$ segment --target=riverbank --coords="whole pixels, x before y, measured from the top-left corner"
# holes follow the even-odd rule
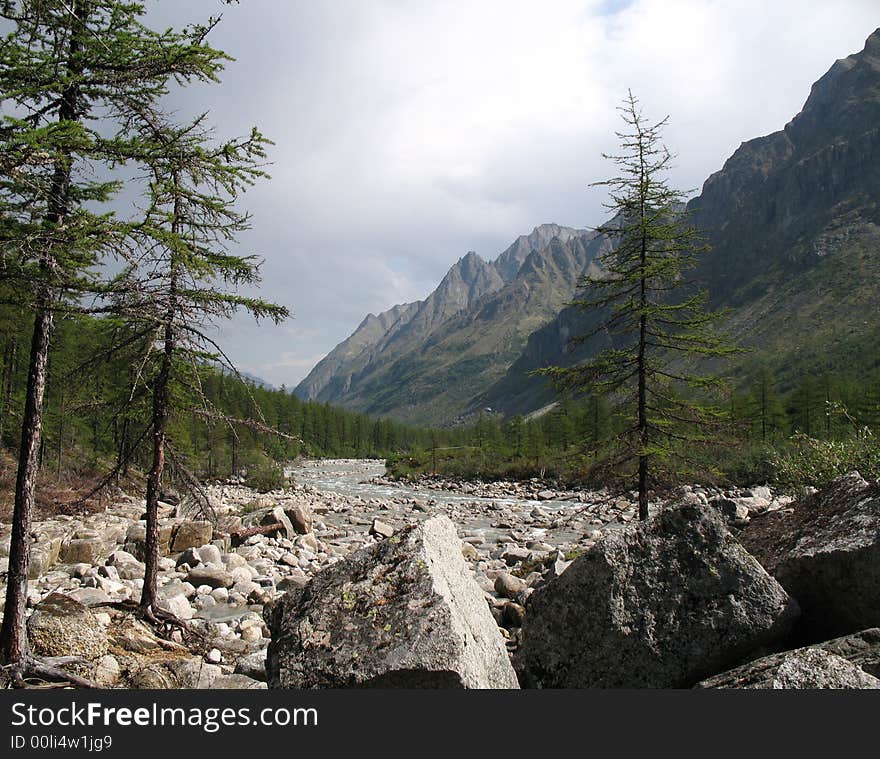
[[[363,547],[390,538],[405,527],[440,513],[451,519],[462,541],[462,552],[511,652],[518,648],[524,603],[546,576],[562,572],[570,560],[590,548],[605,531],[620,529],[637,518],[633,499],[609,497],[608,493],[537,490],[539,483],[468,483],[434,478],[417,486],[385,482],[382,462],[355,460],[305,462],[291,472],[294,483],[282,490],[260,493],[238,484],[214,484],[207,488],[214,521],[201,520],[184,506],[162,504],[160,535],[163,547],[159,578],[161,604],[188,625],[186,630],[175,630],[166,641],[135,619],[126,605],[139,597],[143,582],[144,500],[121,497],[102,512],[80,516],[61,515],[35,522],[29,607],[43,609],[54,594],[73,599],[87,611],[54,605],[60,615],[78,614],[96,645],[88,650],[95,667],[85,672],[109,687],[263,687],[265,656],[269,632],[262,615],[265,605]],[[733,523],[746,524],[751,514],[786,507],[790,501],[765,489],[722,493],[689,487],[680,496],[686,501],[715,504]],[[43,642],[43,656],[69,656],[77,654],[77,642],[63,636]],[[267,535],[255,534],[235,545],[235,535],[260,524],[282,524],[283,529]],[[0,525],[0,571],[7,562],[10,525]]]

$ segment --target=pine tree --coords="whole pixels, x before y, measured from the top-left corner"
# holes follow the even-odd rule
[[[671,474],[673,446],[677,442],[705,440],[701,430],[716,415],[711,408],[694,400],[692,394],[712,386],[714,378],[687,370],[687,362],[695,358],[725,356],[735,351],[711,329],[717,315],[706,310],[706,293],[697,291],[683,278],[705,248],[696,230],[687,223],[683,193],[670,187],[665,175],[673,158],[660,139],[667,120],[652,124],[643,115],[631,91],[620,110],[627,131],[617,134],[623,152],[607,157],[619,167],[620,175],[596,185],[610,188],[610,200],[605,206],[614,213],[612,221],[596,230],[615,242],[611,249],[599,257],[602,274],[582,278],[583,296],[577,304],[598,314],[598,325],[579,341],[601,333],[611,336],[611,346],[584,363],[571,367],[550,367],[543,371],[564,388],[578,388],[609,399],[615,410],[627,422],[614,451],[598,464],[611,471],[627,471],[635,463],[640,519],[648,518],[648,490],[661,473]]]
[[[754,381],[750,399],[749,419],[756,426],[760,440],[764,443],[776,433],[782,426],[785,416],[782,403],[775,389],[773,381],[769,371],[761,370]]]
[[[94,288],[88,271],[103,253],[125,249],[130,226],[89,209],[113,196],[120,183],[100,178],[125,161],[149,158],[137,139],[121,137],[118,129],[132,118],[132,108],[148,110],[166,91],[171,76],[179,83],[215,79],[225,57],[203,43],[210,26],[158,33],[148,29],[139,21],[145,11],[141,4],[106,0],[9,0],[0,5],[0,15],[10,30],[0,43],[0,87],[11,115],[5,116],[0,131],[0,236],[5,273],[20,283],[24,302],[34,313],[22,423],[5,612],[0,640],[0,659],[14,665],[26,660],[24,622],[29,556],[29,535],[41,439],[48,356],[56,312],[84,292]]]
[[[176,126],[152,113],[145,113],[134,123],[144,145],[152,145],[150,205],[140,229],[143,238],[137,266],[125,272],[114,285],[120,295],[114,300],[114,311],[124,317],[131,330],[152,332],[156,348],[145,367],[143,379],[151,397],[152,460],[147,481],[146,513],[147,528],[144,584],[140,610],[150,618],[157,614],[158,532],[158,505],[166,459],[175,452],[169,441],[169,425],[173,412],[185,410],[229,423],[235,449],[241,433],[254,426],[273,432],[265,420],[233,419],[212,406],[201,385],[206,363],[219,363],[232,374],[238,374],[221,347],[209,335],[206,327],[243,309],[258,318],[268,318],[277,322],[289,315],[286,308],[237,293],[238,288],[259,282],[259,264],[253,256],[237,256],[229,250],[237,235],[249,227],[249,216],[237,210],[236,199],[256,180],[265,176],[262,167],[267,141],[255,128],[247,137],[214,144],[203,127],[205,115],[184,126]],[[255,402],[246,382],[241,383],[254,408]],[[186,469],[182,460],[177,461],[177,471]]]

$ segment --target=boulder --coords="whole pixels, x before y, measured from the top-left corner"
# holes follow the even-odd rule
[[[264,611],[271,635],[266,664],[267,680],[271,688],[362,687],[444,688],[517,688],[518,684],[493,617],[461,554],[461,543],[452,522],[443,515],[406,528],[390,538],[364,548],[319,572],[304,588],[292,590]]]
[[[496,578],[494,584],[494,590],[501,596],[505,598],[514,599],[518,593],[526,589],[527,585],[523,580],[508,573],[502,571]]]
[[[766,657],[700,682],[696,687],[701,688],[783,689],[880,689],[880,680],[846,659],[819,647],[807,647]]]
[[[281,537],[292,539],[296,536],[296,531],[292,523],[284,509],[279,506],[271,509],[263,514],[259,521],[260,526],[267,526],[275,524],[281,524],[282,528],[278,534]]]
[[[113,600],[105,590],[98,588],[81,587],[65,593],[68,597],[87,607],[101,606],[112,602]]]
[[[72,538],[64,543],[61,552],[61,560],[68,564],[85,563],[93,565],[96,564],[106,551],[106,547],[103,541],[99,537]]]
[[[238,659],[235,667],[234,674],[241,674],[255,680],[266,681],[266,648],[262,650],[247,654]]]
[[[169,597],[159,599],[159,606],[174,615],[179,619],[184,620],[192,619],[194,615],[194,610],[185,596],[181,594],[177,594]]]
[[[254,689],[267,689],[266,683],[254,679],[241,674],[235,673],[218,677],[213,681],[210,687],[213,689],[231,689],[235,690]]]
[[[392,526],[378,519],[373,519],[369,533],[376,536],[384,538],[389,538],[393,536],[395,531]]]
[[[139,561],[145,561],[146,541],[146,530],[145,523],[141,521],[130,526],[127,531],[124,540],[123,550]],[[171,545],[177,526],[173,523],[161,520],[158,527],[159,537],[159,552],[160,556],[168,554],[171,550]]]
[[[720,511],[723,516],[730,522],[741,522],[749,519],[750,512],[747,506],[738,499],[734,499],[723,497],[719,497],[709,501],[709,504]]]
[[[77,656],[91,660],[98,659],[106,654],[109,646],[107,632],[89,608],[70,597],[59,593],[52,593],[39,603],[27,621],[27,632],[31,651],[38,656]]]
[[[292,524],[296,533],[303,535],[311,533],[313,528],[313,517],[308,507],[300,504],[296,504],[285,509],[285,513]]]
[[[213,589],[221,587],[230,588],[235,584],[235,580],[232,574],[224,569],[199,566],[190,570],[186,577],[186,581],[197,588],[202,585],[206,585]]]
[[[856,471],[836,480],[829,486],[798,503],[791,513],[773,512],[753,521],[740,537],[746,547],[800,604],[804,614],[800,629],[806,642],[813,642],[880,625],[880,486],[868,484]]]
[[[790,630],[799,612],[795,601],[728,532],[722,518],[714,509],[690,504],[660,512],[650,519],[607,533],[560,576],[533,592],[523,626],[523,643],[516,660],[523,682],[535,687],[572,688],[599,687],[688,687],[781,640]]]
[[[174,532],[170,547],[171,551],[175,552],[181,552],[189,548],[197,548],[210,542],[213,534],[213,525],[208,521],[185,521],[180,523]]]

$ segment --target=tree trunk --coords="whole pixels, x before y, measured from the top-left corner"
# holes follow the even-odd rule
[[[163,472],[165,467],[165,455],[167,424],[169,413],[169,391],[172,363],[176,346],[174,322],[177,314],[177,269],[173,252],[171,254],[168,308],[165,315],[164,336],[164,351],[160,368],[153,390],[152,407],[153,451],[152,464],[147,482],[146,508],[145,572],[140,607],[146,616],[153,617],[158,609],[158,572],[159,550],[158,504]],[[180,200],[175,198],[172,233],[178,233],[178,222],[181,213]],[[176,188],[178,179],[175,173],[173,180]]]
[[[646,285],[647,247],[647,241],[643,235],[641,243],[640,266],[641,266],[640,303],[642,311],[640,317],[638,356],[638,431],[640,451],[639,450],[638,495],[639,517],[640,521],[648,520],[648,479],[649,457],[646,451],[649,440],[649,430],[647,416],[647,367],[646,358],[647,336],[647,316],[645,312],[647,301]],[[643,220],[644,218],[644,200],[643,202]]]
[[[147,481],[146,504],[146,526],[144,583],[140,604],[142,610],[149,615],[157,610],[159,543],[158,516],[158,504],[165,461],[166,432],[169,408],[168,399],[168,389],[174,345],[174,334],[173,325],[169,322],[165,327],[163,359],[153,392],[152,418],[153,436],[153,452],[152,463]]]
[[[53,313],[56,297],[47,283],[38,291],[29,365],[16,484],[4,617],[0,634],[0,660],[6,664],[20,664],[25,657],[27,644],[25,622],[30,553],[30,535],[38,454],[41,443],[43,402],[45,390],[49,349],[54,322]],[[75,2],[66,69],[73,82],[62,92],[58,123],[77,121],[80,93],[77,79],[81,72],[78,61],[88,8],[87,3],[80,1]],[[59,227],[69,212],[71,172],[70,156],[62,156],[56,161],[47,204],[46,226]],[[57,267],[56,256],[48,246],[40,258],[40,271],[49,281]]]
[[[26,653],[25,612],[27,596],[31,538],[31,525],[38,452],[41,437],[42,411],[50,338],[53,326],[53,315],[48,296],[45,296],[36,314],[31,349],[24,416],[19,454],[7,580],[7,588],[2,627],[0,631],[0,661],[10,665],[21,662]]]

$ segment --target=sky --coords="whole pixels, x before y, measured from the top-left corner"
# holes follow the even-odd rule
[[[813,84],[837,59],[858,51],[880,22],[876,0],[462,0],[244,0],[231,6],[218,0],[146,1],[150,26],[177,26],[223,13],[209,41],[232,56],[220,83],[173,92],[168,105],[184,114],[207,111],[219,137],[246,134],[254,124],[275,142],[269,153],[271,178],[248,191],[240,205],[253,214],[253,228],[239,237],[237,252],[263,258],[261,296],[289,307],[292,317],[279,326],[239,318],[218,327],[218,337],[241,369],[277,386],[293,387],[370,313],[426,297],[456,260],[472,249],[489,261],[541,222],[593,228],[605,218],[602,190],[589,184],[609,177],[613,168],[601,155],[615,150],[620,101],[631,88],[651,121],[669,116],[663,140],[677,158],[669,179],[674,187],[695,193],[743,141],[781,129],[801,108]]]

